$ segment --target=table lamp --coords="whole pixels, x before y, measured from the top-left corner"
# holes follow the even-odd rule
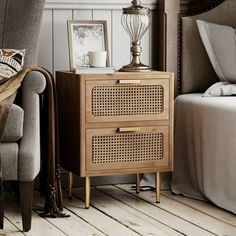
[[[141,43],[141,39],[142,37],[148,29],[150,25],[150,9],[145,7],[141,6],[141,1],[139,0],[133,0],[131,6],[126,8],[123,8],[123,12],[121,20],[122,24],[122,25],[128,34],[130,35],[132,43],[131,49],[132,57],[133,57],[131,63],[122,67],[119,71],[128,72],[134,72],[151,71],[150,67],[141,63],[140,57],[142,49],[140,45]]]

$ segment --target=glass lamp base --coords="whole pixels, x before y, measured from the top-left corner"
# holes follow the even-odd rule
[[[148,66],[141,63],[139,64],[130,63],[130,64],[124,66],[120,69],[118,70],[121,72],[144,72],[151,71],[151,68]]]

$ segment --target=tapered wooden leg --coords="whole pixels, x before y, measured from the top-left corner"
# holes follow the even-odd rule
[[[156,202],[159,203],[160,203],[160,173],[158,172],[156,172],[155,177],[156,192]]]
[[[85,178],[85,208],[87,209],[89,208],[90,200],[90,178],[91,177],[87,176]]]
[[[138,194],[140,191],[140,174],[136,174],[136,193]]]
[[[20,191],[20,201],[22,218],[23,228],[24,231],[28,231],[31,229],[32,211],[33,190],[33,182],[21,182],[19,183]]]
[[[69,199],[72,199],[72,193],[73,179],[73,173],[72,172],[68,172],[68,189]]]

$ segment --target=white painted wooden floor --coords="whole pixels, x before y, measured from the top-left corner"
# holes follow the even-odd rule
[[[8,195],[5,210],[5,222],[4,230],[0,231],[0,235],[18,236],[22,235],[43,236],[59,236],[63,235],[76,236],[85,236],[89,235],[94,236],[100,235],[125,236],[135,236],[139,235],[148,236],[184,235],[195,236],[219,235],[226,236],[236,236],[236,216],[230,213],[220,209],[210,203],[194,200],[180,196],[173,195],[168,191],[162,191],[160,204],[155,203],[155,197],[154,192],[150,191],[141,192],[138,196],[131,188],[131,185],[118,185],[114,186],[110,185],[108,186],[99,186],[92,189],[91,196],[91,205],[90,209],[84,209],[83,192],[83,188],[73,188],[74,196],[72,200],[68,200],[67,192],[64,192],[64,202],[65,208],[64,212],[72,216],[68,218],[49,218],[45,219],[38,216],[37,208],[42,205],[42,199],[39,198],[39,194],[35,191],[33,219],[31,231],[26,233],[20,231],[21,227],[21,222],[20,211],[16,201],[13,195]]]

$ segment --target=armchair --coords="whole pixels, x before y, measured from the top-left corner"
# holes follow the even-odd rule
[[[20,99],[16,100],[21,102],[12,105],[5,128],[2,142],[0,145],[0,156],[3,169],[2,168],[4,182],[10,180],[15,180],[19,181],[21,210],[22,214],[23,228],[24,232],[30,230],[31,226],[33,186],[33,181],[38,174],[40,169],[40,99],[39,95],[44,91],[46,85],[46,81],[43,75],[39,72],[28,72],[22,84],[21,92],[17,96],[21,95]],[[25,66],[29,66],[36,65],[36,51],[41,20],[45,0],[36,0],[32,1],[24,0],[2,0],[0,3],[0,47],[3,48],[26,49]],[[3,228],[3,208],[0,216],[2,226]]]

